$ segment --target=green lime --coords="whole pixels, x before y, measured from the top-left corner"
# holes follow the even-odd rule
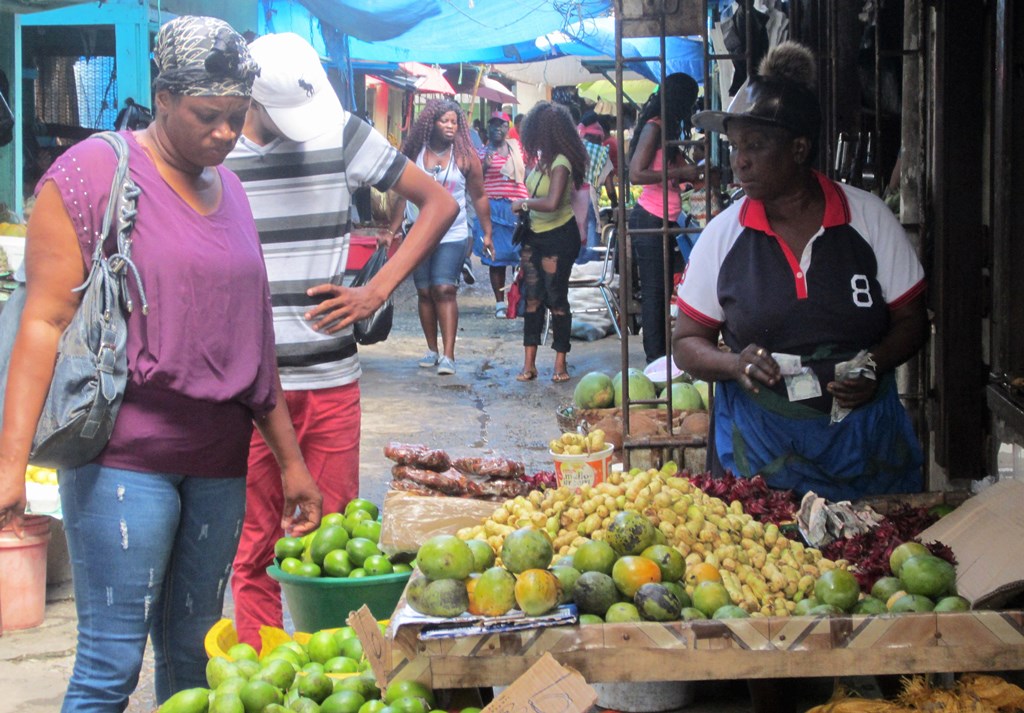
[[[350,535],[354,533],[355,528],[360,522],[373,519],[369,513],[364,510],[358,510],[354,510],[345,516],[345,527],[349,532]]]
[[[362,644],[357,637],[351,637],[341,641],[341,655],[358,661],[362,660],[364,653]]]
[[[357,713],[366,701],[364,697],[356,691],[350,690],[341,690],[334,693],[322,702],[320,709],[321,713]]]
[[[387,707],[383,701],[378,699],[372,699],[365,702],[359,709],[358,713],[380,713],[381,710]]]
[[[366,538],[354,537],[344,546],[354,567],[363,567],[365,560],[372,555],[380,555],[382,553],[375,542]]]
[[[322,566],[326,555],[331,551],[345,548],[350,538],[349,532],[341,525],[321,527],[313,541],[310,549],[313,562]]]
[[[206,713],[210,694],[209,689],[203,688],[192,688],[180,691],[172,696],[161,706],[160,710],[171,713]]]
[[[257,661],[252,661],[245,659],[243,659],[235,662],[241,677],[247,680],[251,678],[260,670],[260,663]]]
[[[336,629],[332,632],[335,639],[340,643],[346,639],[356,637],[356,632],[351,626],[344,626]]]
[[[230,647],[227,652],[227,657],[234,661],[244,660],[259,661],[259,655],[255,648],[247,643],[241,642]]]
[[[237,691],[222,691],[218,689],[210,696],[209,703],[208,713],[245,713],[244,705]]]
[[[258,713],[262,711],[269,705],[275,703],[279,704],[284,700],[281,690],[268,681],[256,679],[248,681],[239,694],[247,713]]]
[[[215,692],[218,693],[239,693],[247,682],[247,679],[242,677],[235,677],[224,680],[218,687]]]
[[[319,672],[314,672],[297,676],[297,688],[300,695],[316,702],[320,703],[333,694],[333,682],[325,673]]]
[[[349,574],[350,579],[367,577],[368,576],[364,568],[358,567],[352,570]]]
[[[277,540],[274,547],[275,557],[280,561],[288,557],[300,558],[305,547],[301,538],[286,536]]]
[[[375,576],[389,574],[394,572],[393,566],[386,556],[382,555],[372,555],[367,557],[363,564],[363,568],[368,576]]]
[[[324,663],[325,672],[330,673],[355,673],[358,668],[358,662],[350,657],[338,655]]]
[[[353,537],[359,537],[368,539],[377,544],[379,540],[381,529],[381,523],[376,520],[366,519],[355,525],[352,533]]]
[[[312,562],[302,562],[295,570],[294,575],[304,577],[317,578],[321,576],[321,567]]]
[[[429,707],[427,703],[422,698],[409,696],[393,700],[389,705],[395,713],[428,713]]]
[[[411,697],[416,697],[424,699],[432,706],[435,702],[435,697],[430,687],[423,683],[415,680],[399,680],[388,685],[381,699],[386,703],[391,704],[400,698]]]
[[[406,563],[394,563],[393,566],[393,573],[407,573],[412,572],[413,568],[410,564]]]
[[[294,681],[297,674],[294,666],[288,661],[281,658],[275,658],[267,661],[253,679],[257,681],[265,681],[282,690],[287,689],[291,686]]]
[[[378,506],[368,499],[360,498],[356,498],[348,502],[345,508],[345,515],[347,516],[358,510],[364,510],[369,514],[371,519],[376,520],[379,516],[379,510]]]
[[[324,630],[316,632],[312,635],[306,645],[306,650],[309,656],[310,660],[322,664],[327,661],[341,655],[341,646],[336,640],[331,631]]]
[[[217,689],[226,679],[240,677],[240,672],[236,664],[227,658],[222,656],[214,656],[208,660],[205,669],[206,679],[208,686],[212,689]]]
[[[280,562],[280,569],[286,573],[295,575],[304,564],[299,558],[289,557]]]
[[[309,698],[303,697],[299,697],[288,703],[288,710],[294,713],[321,713],[321,706],[315,701]]]
[[[344,526],[345,515],[342,513],[334,512],[325,514],[321,518],[320,528],[331,526]]]
[[[336,549],[328,553],[324,559],[323,566],[323,570],[327,576],[343,578],[348,576],[353,568],[349,554],[345,549]]]

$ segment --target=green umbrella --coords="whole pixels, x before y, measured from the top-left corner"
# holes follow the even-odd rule
[[[602,79],[580,84],[578,88],[578,95],[595,102],[601,102],[614,103],[616,99],[616,92],[615,85],[606,79]],[[658,86],[652,81],[645,79],[629,79],[623,81],[623,93],[638,104],[643,104]]]

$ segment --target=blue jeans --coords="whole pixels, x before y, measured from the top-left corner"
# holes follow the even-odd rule
[[[223,599],[244,516],[245,504],[245,478],[206,478],[136,472],[91,464],[58,472],[65,530],[70,554],[78,620],[77,653],[62,712],[123,712],[138,682],[148,635],[152,637],[156,667],[156,693],[159,704],[179,690],[206,685],[204,636],[222,614]]]
[[[468,254],[467,248],[471,246],[471,241],[469,237],[462,240],[439,244],[426,259],[419,263],[412,274],[415,287],[419,290],[424,290],[437,285],[458,285],[463,264]]]

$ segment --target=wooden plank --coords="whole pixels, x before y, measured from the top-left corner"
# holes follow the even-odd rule
[[[451,640],[419,642],[412,660],[400,660],[409,647],[394,646],[396,666],[401,666],[402,678],[417,677],[436,688],[452,688],[509,685],[548,652],[560,663],[578,670],[588,682],[698,680],[804,676],[810,670],[821,676],[1016,670],[1024,663],[1024,612],[979,611],[959,613],[832,617],[761,617],[741,620],[595,625],[560,627]]]

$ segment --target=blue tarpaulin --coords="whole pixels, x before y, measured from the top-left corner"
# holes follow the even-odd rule
[[[410,61],[428,64],[453,64],[462,62],[484,64],[521,63],[568,55],[612,58],[615,54],[612,0],[300,0],[301,4],[279,0],[261,0],[264,32],[294,31],[307,38],[324,53],[339,59],[338,35],[348,35],[347,55],[351,60],[396,65]],[[671,36],[666,39],[667,73],[682,71],[703,82],[703,50],[699,41]],[[659,55],[659,39],[624,39],[622,52],[626,58]],[[635,62],[626,67],[656,82],[661,79],[658,62]],[[322,24],[331,38],[331,48],[326,47],[318,25]]]
[[[558,30],[579,37],[597,31],[593,18],[611,15],[612,0],[301,0],[302,4],[323,23],[349,36],[349,55],[352,59],[394,63],[413,61],[429,64],[523,62],[553,55],[550,46],[538,47],[536,39]],[[304,35],[303,29],[285,25],[289,21],[276,11],[289,3],[263,1],[264,10],[273,10],[272,31],[294,31]]]

